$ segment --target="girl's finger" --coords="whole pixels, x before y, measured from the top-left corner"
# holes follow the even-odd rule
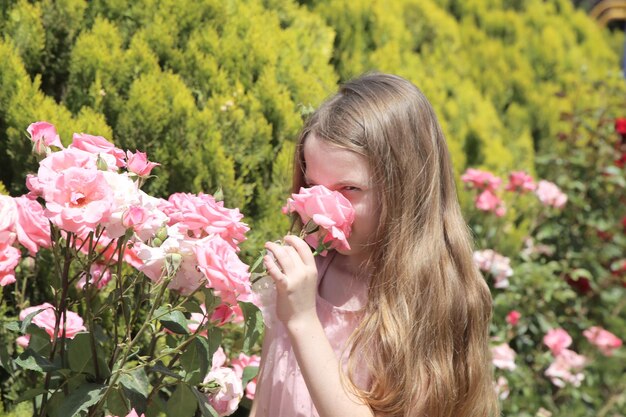
[[[285,238],[285,242],[289,244],[296,251],[300,258],[305,264],[310,265],[315,265],[315,260],[312,252],[309,245],[304,241],[298,237],[294,235],[287,235]]]
[[[277,285],[282,285],[282,286],[286,285],[285,276],[276,263],[273,258],[268,255],[265,255],[263,261],[264,259],[264,264],[267,271],[270,276]]]
[[[266,242],[265,248],[271,252],[275,259],[275,263],[279,266],[282,271],[286,271],[293,266],[293,261],[290,254],[288,252],[285,247],[272,242]]]

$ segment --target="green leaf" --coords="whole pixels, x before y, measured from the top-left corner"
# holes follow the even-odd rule
[[[222,333],[221,329],[216,327],[209,329],[207,338],[209,349],[209,356],[208,354],[209,362],[209,366],[212,366],[212,360],[213,354],[217,351],[220,346],[222,342]]]
[[[192,417],[195,413],[198,407],[198,404],[194,395],[190,387],[185,384],[179,383],[168,401],[166,410],[167,416],[176,417]]]
[[[192,299],[187,301],[183,304],[183,307],[187,312],[192,313],[197,313],[204,314],[204,312],[201,308],[199,303],[196,299]]]
[[[178,379],[182,379],[183,377],[165,366],[164,365],[160,360],[157,364],[150,368],[148,369],[151,371],[161,373],[168,376]]]
[[[22,322],[21,326],[20,331],[22,334],[27,334],[26,330],[31,323],[32,319],[41,312],[45,310],[46,309],[39,309],[27,315],[23,321]]]
[[[7,330],[14,332],[20,332],[20,326],[19,321],[12,321],[4,324],[4,328]]]
[[[179,334],[188,334],[187,324],[187,320],[184,315],[181,311],[175,310],[176,311],[171,311],[163,315],[159,320],[164,327],[173,332]]]
[[[110,376],[110,371],[106,362],[100,349],[96,345],[96,358],[94,358],[92,354],[91,337],[90,333],[78,333],[74,338],[67,341],[68,351],[68,357],[70,369],[78,373],[86,373],[95,377],[96,373],[95,364],[98,363],[98,376],[102,378]]]
[[[185,381],[193,385],[201,383],[208,372],[209,366],[209,345],[207,339],[200,337],[198,337],[189,344],[180,358],[181,367],[186,371]]]
[[[244,331],[243,350],[246,354],[250,354],[250,350],[256,343],[263,331],[263,320],[261,312],[254,304],[245,302],[238,302],[241,308],[244,316]]]
[[[89,383],[81,386],[70,394],[63,402],[60,407],[58,413],[60,416],[69,417],[79,416],[82,412],[86,412],[90,406],[95,405],[101,398],[105,391],[106,387],[102,385]]]
[[[209,403],[206,394],[201,393],[197,388],[193,387],[191,389],[193,393],[197,400],[199,408],[203,417],[219,417],[219,415],[213,408]]]
[[[120,384],[129,390],[136,393],[145,398],[149,395],[150,387],[148,378],[144,368],[139,368],[130,372],[126,372],[121,376],[119,380]]]
[[[244,369],[242,377],[242,384],[244,388],[245,388],[249,381],[250,381],[255,378],[258,374],[259,370],[259,366],[248,366],[244,368]]]
[[[26,329],[26,333],[30,335],[28,347],[41,355],[45,356],[49,356],[50,351],[51,347],[51,342],[50,337],[45,330],[31,323]]]
[[[28,401],[34,398],[47,392],[45,389],[41,388],[33,388],[26,390],[15,402],[15,403],[19,403],[24,401]]]
[[[29,348],[28,348],[16,359],[15,359],[14,363],[21,368],[35,371],[44,373],[61,369],[46,358]]]
[[[121,387],[117,387],[119,388],[112,389],[106,400],[106,406],[108,411],[108,415],[122,416],[126,416],[130,411],[132,407],[130,402],[126,396],[125,397],[124,391]]]

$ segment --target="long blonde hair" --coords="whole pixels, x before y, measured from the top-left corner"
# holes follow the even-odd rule
[[[366,75],[342,85],[339,92],[327,101],[308,119],[300,135],[296,153],[293,186],[295,193],[305,184],[303,145],[309,133],[329,143],[358,153],[366,158],[379,194],[381,214],[373,249],[367,266],[372,273],[364,319],[352,335],[348,375],[349,385],[378,415],[389,416],[448,417],[493,416],[498,414],[488,340],[492,301],[488,287],[473,262],[471,235],[460,210],[452,166],[446,142],[433,109],[421,91],[408,81],[398,76],[376,73]],[[356,352],[368,352],[367,363],[372,385],[365,390],[353,384]]]

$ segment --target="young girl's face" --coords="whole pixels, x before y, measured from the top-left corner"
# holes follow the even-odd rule
[[[352,232],[348,241],[352,250],[339,252],[345,255],[354,255],[363,256],[367,255],[369,248],[368,244],[372,243],[379,220],[379,205],[371,179],[370,170],[364,157],[356,153],[325,142],[317,138],[314,134],[309,134],[304,142],[305,178],[307,186],[322,185],[331,190],[340,192],[350,201],[355,210],[355,220],[352,227]]]

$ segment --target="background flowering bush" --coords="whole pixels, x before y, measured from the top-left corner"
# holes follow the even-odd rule
[[[53,125],[40,121],[28,127],[34,151],[41,159],[37,173],[27,176],[28,194],[15,198],[3,195],[0,199],[0,256],[2,292],[19,313],[19,317],[5,316],[1,332],[3,343],[0,352],[2,367],[8,372],[15,403],[30,401],[33,415],[48,416],[167,414],[216,416],[233,414],[246,392],[249,399],[254,397],[254,378],[260,361],[257,355],[248,356],[259,334],[260,318],[251,289],[249,268],[237,256],[248,229],[238,209],[230,209],[211,195],[175,193],[166,200],[150,196],[140,189],[158,163],[149,162],[145,153],[123,151],[102,137],[76,133],[69,147],[64,148]],[[53,270],[47,283],[34,293],[28,289],[35,281],[40,260],[50,258]],[[225,349],[221,346],[223,333],[230,334]],[[234,329],[229,323],[244,323],[243,329]],[[40,297],[47,302],[32,305]]]

